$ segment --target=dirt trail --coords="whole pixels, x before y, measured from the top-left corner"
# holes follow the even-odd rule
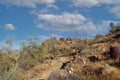
[[[47,80],[51,72],[55,70],[60,69],[64,62],[66,62],[70,60],[70,58],[68,57],[61,57],[57,60],[53,60],[48,64],[43,64],[36,66],[30,70],[28,71],[29,75],[29,79],[27,78],[29,80]],[[28,74],[26,74],[27,76],[28,78]],[[23,79],[21,80],[25,80],[27,79]]]
[[[71,59],[69,59],[66,57],[61,57],[58,61],[56,60],[51,63],[51,67],[48,67],[50,68],[43,72],[43,73],[41,77],[43,79],[48,79],[49,76],[51,72],[55,70],[60,69],[64,62],[66,62],[70,60]]]
[[[51,67],[45,71],[43,73],[41,77],[43,79],[48,79],[49,76],[51,72],[57,69],[60,69],[61,65],[62,67],[62,62],[60,62],[58,63],[52,67]]]

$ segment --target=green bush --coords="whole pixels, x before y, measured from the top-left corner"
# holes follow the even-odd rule
[[[45,53],[43,49],[42,50],[42,46],[34,45],[30,45],[26,47],[25,46],[22,52],[21,53],[23,60],[21,64],[21,67],[24,69],[29,69],[38,63],[42,63],[44,59]],[[24,49],[25,49],[25,50],[24,51]]]
[[[102,34],[98,34],[94,37],[96,38],[100,38],[104,36]]]
[[[113,33],[119,30],[120,32],[120,25],[113,25],[115,24],[111,22],[110,25],[111,29],[108,31],[111,33]]]

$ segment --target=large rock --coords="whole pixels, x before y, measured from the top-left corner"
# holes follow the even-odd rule
[[[110,58],[115,59],[116,59],[120,58],[120,48],[116,46],[110,46],[110,50],[109,55],[110,53]]]
[[[80,76],[76,76],[78,75],[68,73],[67,70],[63,69],[58,69],[60,70],[56,70],[51,73],[48,79],[49,80],[83,80],[78,77]]]

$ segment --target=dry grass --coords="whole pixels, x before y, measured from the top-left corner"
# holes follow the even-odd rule
[[[1,70],[0,80],[16,80],[17,78],[17,74],[19,74],[19,64],[20,64],[19,60],[19,56],[18,55],[10,54],[5,54],[7,55],[3,55],[2,62],[1,60],[0,64],[4,64],[0,66]],[[5,64],[4,62],[5,60]]]

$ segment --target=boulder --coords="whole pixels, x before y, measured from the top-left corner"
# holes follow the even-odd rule
[[[116,46],[110,46],[110,50],[109,55],[110,53],[110,58],[115,59],[116,59],[120,58],[120,48]]]
[[[66,71],[68,70],[62,69],[58,69],[60,70],[56,70],[52,72],[51,73],[48,79],[49,80],[83,80],[81,79],[80,78],[80,77],[74,74],[71,74]]]

